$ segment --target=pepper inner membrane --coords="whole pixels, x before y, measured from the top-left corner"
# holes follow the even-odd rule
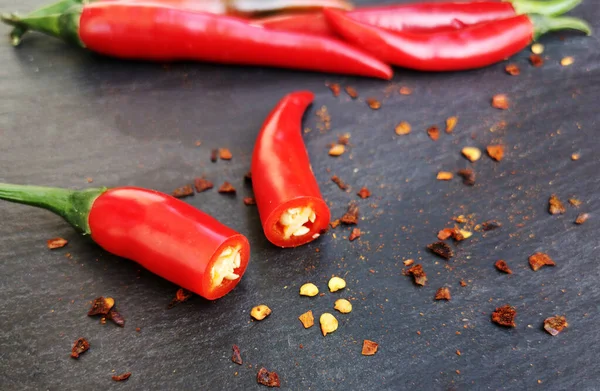
[[[233,247],[229,246],[223,250],[214,263],[211,269],[211,278],[213,287],[218,287],[226,280],[232,281],[238,279],[240,276],[234,271],[241,266],[241,247]]]
[[[278,222],[282,229],[284,239],[289,239],[293,236],[302,236],[307,234],[311,231],[312,225],[316,219],[316,214],[311,207],[299,207],[297,208],[291,208],[283,212]]]

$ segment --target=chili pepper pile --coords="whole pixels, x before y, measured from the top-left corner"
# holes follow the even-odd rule
[[[62,0],[23,17],[13,14],[2,15],[2,21],[14,27],[11,37],[16,46],[28,30],[40,31],[102,54],[120,58],[159,61],[192,60],[228,64],[267,66],[391,79],[393,75],[390,65],[426,71],[451,71],[472,69],[491,65],[517,53],[538,37],[550,31],[574,29],[591,35],[591,28],[585,21],[571,17],[559,16],[577,6],[581,0],[528,0],[421,3],[358,8],[350,11],[351,6],[343,0],[241,0],[225,2],[218,0],[205,1],[187,0],[99,0],[88,4],[78,0]],[[274,16],[256,17],[264,12],[278,12]]]

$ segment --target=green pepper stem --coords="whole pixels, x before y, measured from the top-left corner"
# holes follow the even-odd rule
[[[92,206],[97,197],[106,191],[106,188],[97,188],[78,191],[58,188],[10,184],[0,183],[0,199],[37,207],[48,210],[62,217],[75,228],[85,234],[91,233],[88,221],[89,214]]]
[[[571,17],[553,17],[538,15],[529,15],[534,27],[534,40],[537,40],[540,36],[550,32],[566,29],[570,29],[583,32],[587,35],[592,35],[592,29],[590,25],[582,19]]]
[[[571,10],[581,3],[582,0],[547,0],[543,1],[527,0],[505,0],[512,4],[517,14],[534,14],[552,16],[556,16],[561,15]]]

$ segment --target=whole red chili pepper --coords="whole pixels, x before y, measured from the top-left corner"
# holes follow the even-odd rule
[[[282,99],[268,116],[257,138],[253,152],[251,168],[253,189],[265,235],[270,242],[281,247],[295,247],[312,241],[328,228],[330,213],[328,206],[322,198],[318,185],[311,168],[308,154],[304,145],[301,133],[301,121],[305,110],[312,103],[314,95],[306,90],[289,94]]]
[[[110,189],[102,188],[79,191],[44,187],[6,184],[0,183],[0,199],[44,208],[59,215],[84,234],[90,234],[93,240],[106,250],[116,255],[133,260],[152,272],[182,287],[208,299],[216,299],[225,295],[238,284],[247,267],[250,251],[248,240],[242,235],[227,227],[208,215],[178,199],[156,191],[132,187],[125,187]]]
[[[248,24],[245,20],[233,17],[190,11],[162,5],[133,3],[116,1],[73,6],[63,13],[36,18],[20,18],[14,15],[3,16],[2,20],[6,23],[39,31],[71,41],[99,53],[121,58],[163,61],[192,60],[231,64],[260,65],[367,76],[390,79],[393,73],[390,67],[370,55],[340,41],[328,38],[298,33],[273,31]]]
[[[348,41],[371,52],[382,61],[402,67],[426,71],[451,71],[472,69],[487,66],[501,61],[519,52],[535,39],[546,32],[569,28],[591,34],[591,29],[587,23],[580,19],[568,17],[550,17],[538,15],[521,15],[510,18],[481,23],[457,31],[426,34],[418,34],[407,32],[391,32],[375,26],[356,21],[336,10],[326,9],[324,12],[328,21],[335,30]]]

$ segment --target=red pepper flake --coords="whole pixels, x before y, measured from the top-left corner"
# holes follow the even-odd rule
[[[332,175],[331,180],[342,190],[346,190],[348,189],[348,185],[342,181],[343,180],[336,175]]]
[[[362,355],[367,356],[371,356],[373,355],[377,352],[378,348],[378,343],[368,340],[364,340],[363,343],[362,351]]]
[[[381,102],[379,101],[375,98],[368,98],[367,97],[366,102],[371,109],[373,110],[377,110],[381,108]]]
[[[367,198],[371,196],[371,194],[370,190],[366,187],[362,187],[358,193],[356,194],[362,199],[363,199]]]
[[[335,219],[337,220],[334,220],[330,222],[330,226],[333,228],[335,228],[341,224],[340,219]]]
[[[219,148],[219,156],[221,160],[231,160],[232,158],[232,154],[229,149],[225,148],[221,148],[220,150]]]
[[[48,249],[56,249],[64,247],[68,244],[67,240],[63,238],[57,237],[58,238],[54,238],[47,240],[47,245]]]
[[[181,303],[182,303],[188,300],[193,296],[192,292],[189,291],[182,288],[179,288],[176,293],[176,294],[175,298],[171,301],[167,308],[170,309]]]
[[[176,198],[182,198],[193,195],[194,191],[191,185],[189,184],[188,184],[186,185],[178,188],[173,191],[172,196]]]
[[[229,182],[225,181],[218,190],[219,193],[226,194],[236,194],[236,190]]]
[[[532,269],[535,271],[539,270],[541,267],[546,266],[555,266],[556,264],[547,254],[539,252],[534,254],[529,257],[529,263]]]
[[[450,291],[448,287],[442,287],[438,289],[435,295],[435,300],[444,300],[449,301],[451,300],[451,296]]]
[[[453,116],[446,119],[446,130],[445,128],[446,133],[451,134],[456,126],[458,121],[458,117],[454,116]]]
[[[555,315],[557,316],[547,318],[544,322],[544,329],[553,336],[558,335],[563,329],[569,327],[565,316],[561,316]]]
[[[82,354],[90,348],[90,345],[88,341],[84,338],[80,338],[75,341],[75,342],[72,348],[71,357],[75,359],[78,359],[81,354]]]
[[[353,241],[361,236],[361,232],[359,228],[353,228],[349,237],[349,241]]]
[[[467,282],[463,281],[465,280],[460,280],[459,284],[460,284],[461,287],[465,287],[467,286]]]
[[[489,221],[482,223],[482,229],[485,231],[490,231],[501,227],[502,225],[501,223],[495,220],[489,220]]]
[[[248,206],[255,205],[256,203],[255,199],[252,197],[245,197],[243,200],[244,204]]]
[[[490,145],[488,146],[487,147],[487,152],[490,157],[491,158],[496,161],[500,161],[503,159],[504,155],[504,146],[502,145]]]
[[[411,95],[412,93],[413,92],[411,88],[404,86],[403,86],[399,89],[399,93],[402,95]]]
[[[551,196],[549,200],[549,213],[553,215],[559,214],[563,214],[567,211],[563,203],[559,200],[557,196],[553,194]]]
[[[124,327],[125,323],[125,320],[122,315],[113,308],[114,309],[111,309],[107,315],[107,318],[114,322],[114,323],[120,327]]]
[[[504,94],[498,94],[493,96],[492,101],[492,107],[503,110],[505,110],[509,108],[509,102],[507,96]]]
[[[417,285],[424,286],[427,280],[427,278],[426,274],[423,269],[421,264],[418,264],[408,269],[405,273],[407,275],[412,275],[414,279],[414,281]]]
[[[520,69],[517,64],[508,64],[507,66],[506,64],[505,70],[509,75],[516,76],[520,74]]]
[[[130,378],[130,377],[132,374],[131,372],[127,372],[120,375],[113,375],[111,379],[118,382],[125,381]]]
[[[517,313],[515,308],[509,305],[505,305],[497,308],[492,314],[492,321],[502,326],[511,327],[516,327],[515,321],[514,321]]]
[[[340,218],[341,223],[349,225],[353,225],[358,223],[359,212],[359,208],[357,204],[355,202],[351,202],[348,207],[348,208],[347,212],[343,215],[341,219]]]
[[[217,162],[218,156],[218,152],[220,152],[216,149],[212,149],[211,152],[210,159],[213,163]]]
[[[404,261],[403,260],[403,264],[406,266],[409,266],[413,264],[414,262],[414,260],[413,259],[409,259]]]
[[[579,207],[581,204],[582,206],[582,201],[581,201],[578,199],[574,198],[570,198],[568,201],[572,206]]]
[[[456,350],[456,354],[459,356],[461,356],[461,354],[460,350]]]
[[[471,169],[462,169],[457,172],[457,174],[463,178],[463,184],[470,186],[473,186],[475,183],[475,172]]]
[[[214,187],[212,182],[207,180],[204,178],[195,178],[194,181],[194,186],[196,190],[197,194],[213,188]]]
[[[106,298],[102,297],[98,297],[93,301],[92,306],[88,312],[87,316],[103,315],[107,315],[114,305],[115,303],[114,299],[109,297]]]
[[[202,144],[203,143],[199,140],[195,141],[194,145],[197,147],[201,146]]]
[[[452,228],[444,228],[438,232],[437,237],[440,240],[445,240],[449,238],[453,235],[454,231],[454,229]]]
[[[435,254],[447,260],[451,259],[454,256],[453,251],[450,247],[450,246],[445,243],[440,241],[441,242],[436,242],[428,245],[427,248]]]
[[[350,86],[346,86],[345,89],[346,93],[353,99],[354,99],[358,98],[359,94],[358,94],[357,90]]]
[[[434,141],[436,141],[439,139],[440,131],[439,133],[439,128],[436,126],[431,126],[427,131],[428,136]]]
[[[328,83],[324,84],[330,89],[334,97],[338,97],[340,94],[341,88],[340,84],[336,83]]]
[[[351,137],[350,133],[346,133],[341,135],[338,137],[338,144],[344,145],[345,146],[349,144],[350,138]]]
[[[582,213],[578,215],[575,221],[575,225],[576,224],[580,225],[584,223],[588,220],[589,216],[589,214],[587,213]]]
[[[233,353],[232,356],[232,361],[237,364],[240,365],[244,364],[243,363],[243,360],[242,360],[239,348],[237,345],[233,345],[232,348]]]
[[[535,54],[531,54],[529,58],[531,63],[534,67],[541,67],[544,63],[544,62],[543,58],[539,55]]]
[[[93,178],[91,177],[87,177],[86,179],[87,183],[91,183],[93,182]]]
[[[265,367],[261,367],[257,374],[257,380],[258,384],[264,385],[268,387],[280,387],[280,382],[278,374],[275,372],[269,372]]]
[[[512,270],[509,267],[507,263],[503,260],[499,260],[495,262],[495,267],[500,271],[508,274],[512,274]]]
[[[408,122],[404,121],[401,121],[395,128],[395,133],[398,135],[406,135],[410,133],[411,131],[411,126]]]
[[[141,332],[141,328],[138,327],[134,330],[137,332]]]

